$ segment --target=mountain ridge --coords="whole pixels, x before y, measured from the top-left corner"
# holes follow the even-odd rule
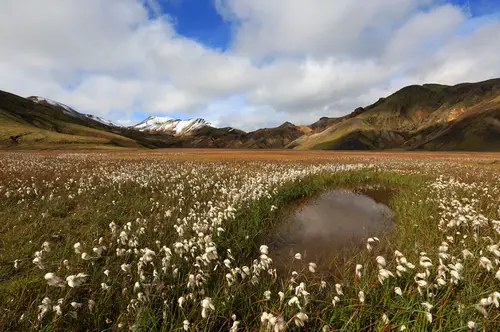
[[[0,147],[18,147],[43,146],[47,148],[96,144],[103,147],[130,148],[200,147],[223,148],[284,148],[305,150],[309,149],[362,150],[398,149],[453,150],[481,150],[500,151],[500,78],[474,83],[463,83],[452,86],[431,83],[407,86],[386,97],[379,98],[374,104],[356,108],[353,112],[341,117],[322,117],[311,125],[302,126],[286,122],[277,127],[260,129],[247,132],[230,127],[219,128],[202,118],[183,120],[166,117],[149,117],[134,126],[125,127],[96,116],[80,113],[68,106],[49,99],[38,97],[23,98],[0,90]]]
[[[352,113],[342,118],[322,132],[303,138],[298,142],[294,142],[287,148],[306,149],[370,149],[386,149],[473,150],[500,150],[500,131],[494,126],[484,126],[485,122],[476,119],[482,119],[489,123],[493,123],[500,118],[500,78],[476,83],[463,83],[452,86],[435,84],[413,85],[405,87],[387,97],[381,98],[376,102],[363,108],[358,108]],[[489,137],[485,142],[481,136]],[[449,137],[450,132],[456,133]],[[456,142],[457,148],[453,147]]]
[[[194,118],[186,120],[177,119],[166,117],[149,116],[149,117],[135,125],[128,127],[141,131],[153,131],[169,133],[177,136],[189,134],[193,131],[205,126],[214,127],[216,126],[202,118]]]

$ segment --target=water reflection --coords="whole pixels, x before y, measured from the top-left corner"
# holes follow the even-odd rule
[[[312,261],[322,264],[330,264],[329,260],[345,248],[357,247],[368,237],[377,235],[392,224],[392,210],[380,201],[387,202],[392,194],[390,190],[378,189],[372,189],[356,193],[351,191],[337,190],[328,192],[313,200],[298,207],[290,222],[280,226],[271,237],[269,242],[273,260],[278,265],[289,264],[294,253],[301,252],[308,261]]]

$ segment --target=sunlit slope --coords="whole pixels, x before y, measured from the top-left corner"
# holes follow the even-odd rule
[[[139,147],[142,146],[132,139],[106,131],[106,126],[90,119],[81,119],[66,113],[56,108],[35,103],[30,100],[5,92],[0,92],[0,147],[15,147],[52,148],[60,146],[78,146],[82,145],[88,147],[94,146],[125,147]]]
[[[62,122],[53,122],[59,131],[44,129],[36,126],[12,115],[4,110],[0,109],[0,147],[13,146],[40,148],[52,148],[61,145],[115,145],[112,140],[116,139],[115,135],[74,124],[66,124]],[[119,138],[121,144],[127,143],[131,146],[135,146],[134,141],[128,142]]]
[[[288,147],[302,150],[309,149],[369,150],[386,149],[468,150],[500,150],[500,79],[476,83],[467,83],[451,86],[431,84],[408,86],[388,97],[379,99],[375,104],[362,108],[358,108],[355,113],[348,116],[319,133],[302,137],[291,143]]]

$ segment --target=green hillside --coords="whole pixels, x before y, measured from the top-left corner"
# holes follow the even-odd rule
[[[408,86],[385,98],[381,98],[375,103],[364,108],[359,108],[351,114],[341,119],[322,132],[300,138],[287,147],[305,150],[309,149],[368,150],[391,149],[461,150],[493,151],[500,150],[500,132],[499,128],[500,110],[500,78],[477,83],[466,83],[453,86],[430,84]]]

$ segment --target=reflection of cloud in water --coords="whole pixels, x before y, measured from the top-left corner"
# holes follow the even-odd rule
[[[290,252],[297,252],[306,253],[309,259],[319,261],[326,258],[338,249],[358,243],[368,237],[380,234],[381,230],[391,224],[392,211],[385,205],[377,202],[369,196],[345,191],[335,190],[324,194],[313,201],[299,208],[291,221],[278,229],[277,234],[271,238],[272,257],[278,262],[289,262]]]

